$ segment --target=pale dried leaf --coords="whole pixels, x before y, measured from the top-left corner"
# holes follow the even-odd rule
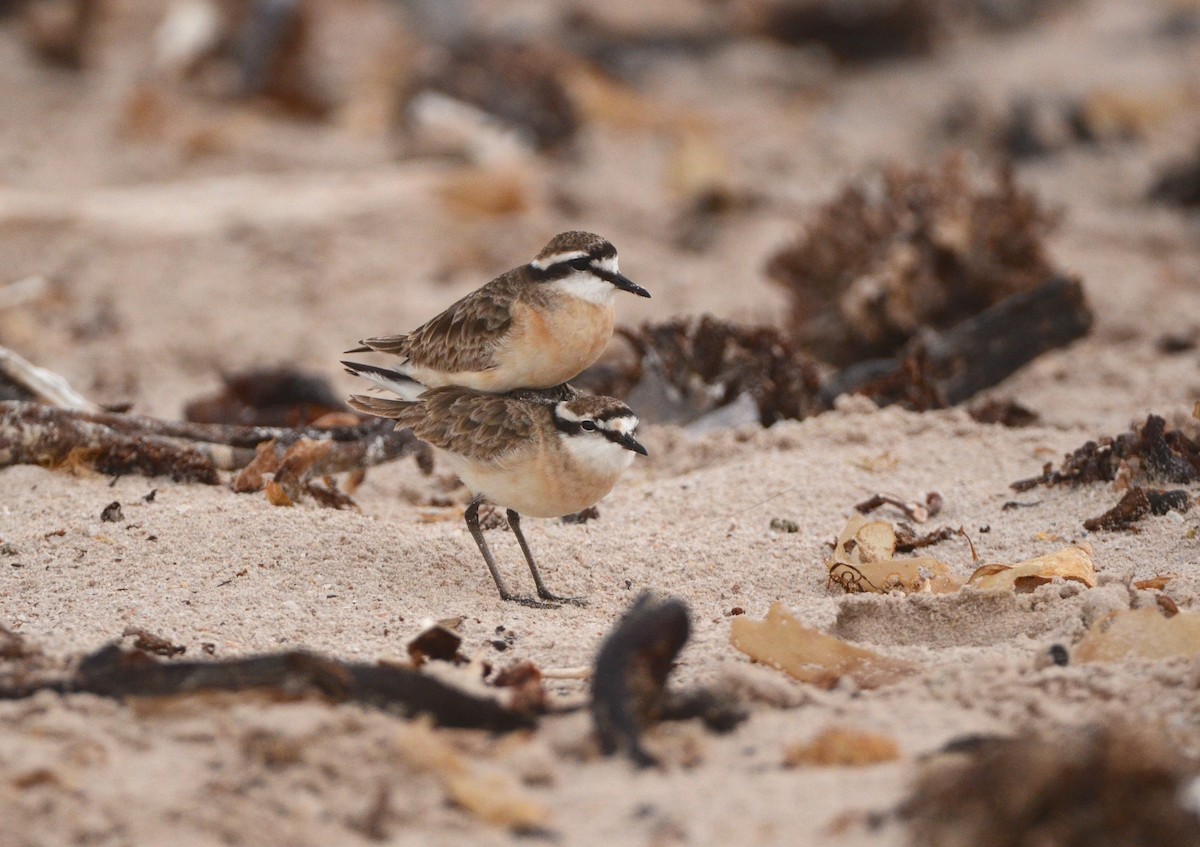
[[[852,565],[841,563],[831,563],[829,580],[831,584],[838,584],[848,593],[889,593],[893,591],[900,591],[906,594],[917,593],[951,593],[960,589],[963,582],[951,574],[949,566],[933,557],[916,557],[916,558],[881,561]]]
[[[831,687],[844,677],[849,677],[861,688],[873,688],[892,683],[914,672],[917,668],[910,663],[877,654],[854,646],[801,624],[781,603],[774,603],[765,619],[760,621],[744,617],[733,618],[731,630],[732,645],[755,660],[783,671],[798,680],[827,688]]]
[[[829,727],[819,732],[810,742],[791,745],[784,750],[783,767],[792,768],[806,765],[817,766],[864,766],[896,760],[900,754],[899,748],[895,741],[888,736],[857,729],[838,727]]]
[[[995,564],[985,565],[976,570],[968,580],[967,585],[983,591],[1011,591],[1025,593],[1056,578],[1077,581],[1090,588],[1096,586],[1096,577],[1091,545],[1083,544],[1067,548],[1011,566]]]
[[[1125,658],[1138,658],[1151,660],[1200,656],[1200,613],[1183,612],[1167,617],[1157,608],[1141,609],[1115,612],[1098,621],[1078,644],[1072,654],[1074,660],[1080,662],[1113,661]]]

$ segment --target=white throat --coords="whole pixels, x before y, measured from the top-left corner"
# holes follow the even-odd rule
[[[551,283],[565,293],[599,305],[609,305],[613,303],[616,291],[615,286],[587,271],[575,271],[570,274]]]
[[[634,457],[633,452],[598,435],[574,435],[560,434],[560,441],[573,459],[593,473],[605,475],[617,475],[630,466]]]

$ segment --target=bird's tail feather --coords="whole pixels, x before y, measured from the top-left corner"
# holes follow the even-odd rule
[[[350,406],[364,413],[385,418],[398,419],[415,405],[414,401],[400,400],[362,395],[353,395],[347,400]]]
[[[407,375],[396,370],[366,364],[347,361],[341,361],[348,373],[361,377],[395,394],[406,401],[413,401],[426,390],[426,386]]]

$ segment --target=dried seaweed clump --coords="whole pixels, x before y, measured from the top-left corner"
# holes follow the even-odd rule
[[[1156,202],[1185,207],[1200,209],[1200,147],[1190,158],[1173,162],[1165,166],[1159,173],[1148,192],[1149,199]]]
[[[742,0],[739,11],[748,30],[789,44],[819,44],[841,61],[863,63],[932,53],[942,33],[939,29],[936,0],[864,0],[852,3],[830,0]]]
[[[304,427],[330,413],[349,411],[340,397],[334,393],[328,380],[322,376],[284,367],[271,369],[254,370],[223,376],[224,388],[220,393],[190,401],[185,408],[185,419],[194,422],[252,426]]]
[[[1031,290],[1055,274],[1042,243],[1057,217],[1046,212],[1031,193],[1018,189],[1009,170],[1001,170],[994,190],[978,190],[971,185],[961,157],[951,156],[936,170],[888,167],[864,183],[849,187],[817,213],[799,239],[770,259],[766,273],[791,293],[793,332],[804,348],[837,366],[893,354],[922,328],[944,329],[1016,293]]]
[[[1054,470],[1051,463],[1046,463],[1040,476],[1014,482],[1011,486],[1014,490],[1023,491],[1042,485],[1050,486],[1114,481],[1121,473],[1131,481],[1142,480],[1152,482],[1184,484],[1200,480],[1200,444],[1181,430],[1167,431],[1165,419],[1151,414],[1140,428],[1114,436],[1087,442],[1064,458],[1058,470]]]
[[[421,91],[433,91],[484,113],[504,126],[516,131],[526,143],[539,152],[561,151],[570,145],[580,125],[579,115],[563,81],[564,59],[562,54],[538,45],[472,38],[446,51],[440,60],[433,63],[414,82],[405,98],[410,106]]]
[[[635,350],[636,360],[614,369],[591,369],[580,382],[595,391],[625,398],[636,389],[644,394],[637,407],[648,419],[687,422],[708,412],[729,405],[745,394],[752,398],[763,426],[785,419],[802,419],[817,410],[818,375],[813,362],[779,331],[769,326],[742,326],[705,315],[697,319],[680,319],[658,324],[645,324],[635,331],[619,331]]]
[[[1169,847],[1200,844],[1200,821],[1185,804],[1196,769],[1167,740],[1140,727],[1111,726],[1107,727],[1060,730],[1044,736],[1030,734],[1015,738],[986,738],[963,753],[948,753],[929,764],[901,813],[909,819],[911,844],[927,847],[971,844],[975,847],[1112,847],[1141,844]]]

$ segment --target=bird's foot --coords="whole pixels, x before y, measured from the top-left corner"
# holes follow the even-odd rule
[[[510,594],[501,594],[502,600],[515,603],[529,608],[550,609],[555,609],[560,608],[559,602],[543,602],[534,598]],[[559,599],[552,596],[546,600],[554,600]]]
[[[559,604],[567,604],[579,607],[584,607],[588,605],[588,601],[586,597],[569,597],[559,596],[545,590],[539,590],[538,595],[541,599]]]

